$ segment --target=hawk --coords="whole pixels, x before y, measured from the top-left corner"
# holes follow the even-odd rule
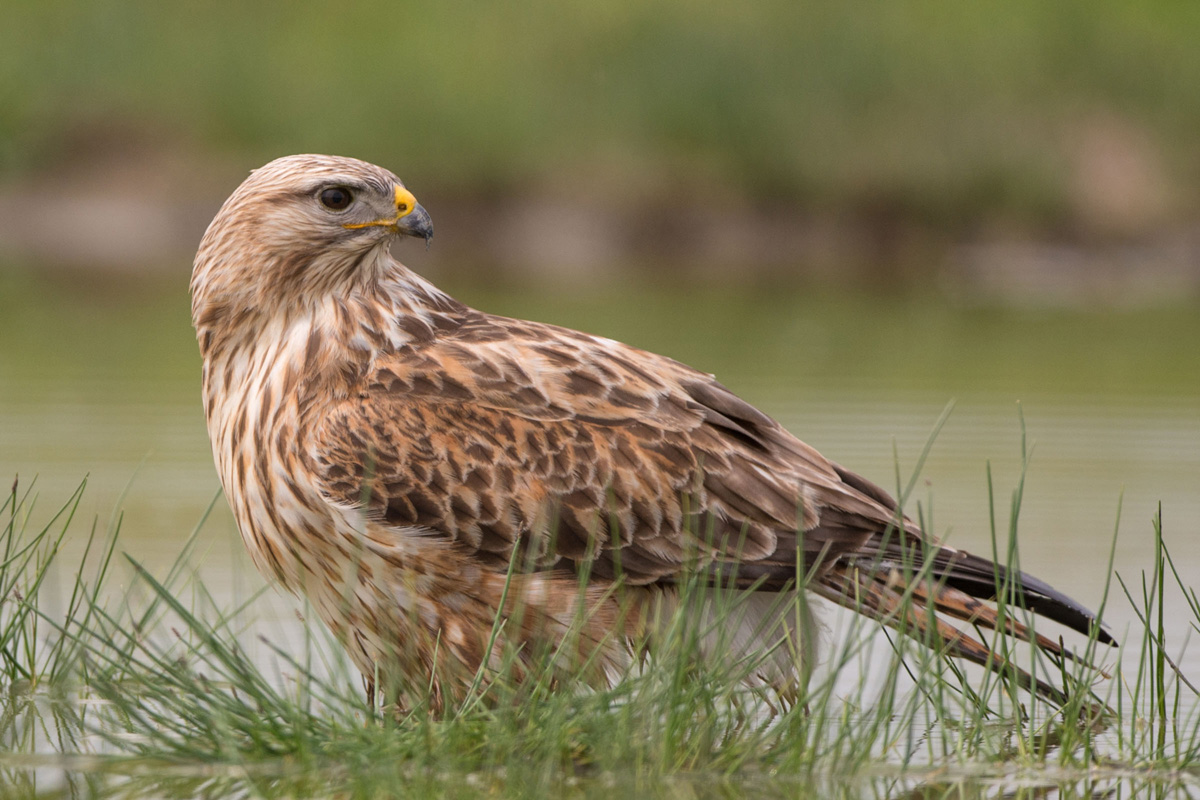
[[[357,159],[297,154],[256,169],[223,204],[201,241],[191,282],[192,316],[203,360],[203,400],[217,471],[253,563],[268,577],[307,597],[362,671],[372,698],[377,681],[431,686],[436,703],[462,694],[479,670],[498,667],[501,651],[522,654],[575,635],[574,652],[586,655],[599,680],[610,679],[651,643],[663,614],[683,605],[711,620],[714,592],[725,586],[745,593],[743,608],[701,642],[702,658],[763,656],[751,679],[787,687],[813,659],[812,622],[780,607],[799,589],[838,602],[973,662],[1014,671],[1027,688],[1061,699],[1057,689],[1013,666],[947,618],[1030,640],[1054,656],[1070,653],[987,604],[998,597],[1105,642],[1114,641],[1091,612],[1041,581],[937,542],[904,516],[888,492],[822,456],[709,375],[676,361],[605,338],[541,323],[495,316],[463,305],[392,258],[389,247],[398,236],[432,237],[431,217],[393,173]],[[681,593],[689,579],[714,589]]]

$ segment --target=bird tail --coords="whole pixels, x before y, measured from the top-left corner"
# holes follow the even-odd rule
[[[892,531],[890,543],[877,542],[874,555],[836,562],[809,581],[809,589],[824,597],[906,633],[951,655],[1015,678],[1019,685],[1060,705],[1067,701],[1066,693],[1022,669],[985,642],[980,629],[992,630],[1032,644],[1056,659],[1083,660],[1072,650],[1032,630],[1016,616],[1021,608],[1063,624],[1086,635],[1094,635],[1101,644],[1115,644],[1115,640],[1093,613],[1037,578],[956,549],[936,545],[899,559],[898,537]],[[975,627],[979,638],[948,622],[947,616]]]

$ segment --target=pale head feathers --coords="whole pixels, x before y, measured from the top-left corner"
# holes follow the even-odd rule
[[[323,155],[292,155],[275,160],[253,171],[223,204],[204,235],[195,260],[191,284],[193,321],[205,346],[204,332],[210,333],[209,343],[220,334],[235,335],[247,327],[260,331],[268,318],[311,315],[330,303],[352,302],[356,296],[378,295],[379,284],[401,284],[393,294],[400,299],[412,292],[442,294],[390,257],[389,245],[403,230],[376,222],[396,217],[401,195],[411,199],[399,177],[389,171],[357,159]],[[353,201],[344,209],[333,209],[322,203],[321,192],[334,186],[351,192]]]

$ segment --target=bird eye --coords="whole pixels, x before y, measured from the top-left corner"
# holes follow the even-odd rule
[[[319,196],[320,201],[326,208],[339,211],[347,208],[353,200],[353,194],[349,189],[342,187],[332,187],[322,190]]]

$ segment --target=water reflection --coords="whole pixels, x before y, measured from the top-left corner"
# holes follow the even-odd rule
[[[1082,773],[1077,769],[1050,766],[1033,772],[999,764],[952,763],[930,769],[886,763],[845,775],[817,772],[792,775],[739,771],[735,776],[682,772],[663,777],[638,776],[631,765],[630,773],[591,772],[548,779],[501,767],[465,774],[407,768],[397,763],[366,764],[348,771],[344,765],[320,763],[312,759],[264,758],[252,762],[230,761],[202,762],[176,758],[116,757],[88,727],[95,724],[86,714],[86,705],[9,692],[0,698],[0,720],[6,731],[0,746],[0,783],[5,798],[92,797],[124,798],[398,796],[396,778],[403,780],[403,797],[522,798],[550,795],[583,799],[622,796],[679,800],[683,798],[870,798],[874,800],[973,800],[977,798],[1115,800],[1149,797],[1171,800],[1196,797],[1195,787],[1186,774],[1158,774],[1111,765]]]

